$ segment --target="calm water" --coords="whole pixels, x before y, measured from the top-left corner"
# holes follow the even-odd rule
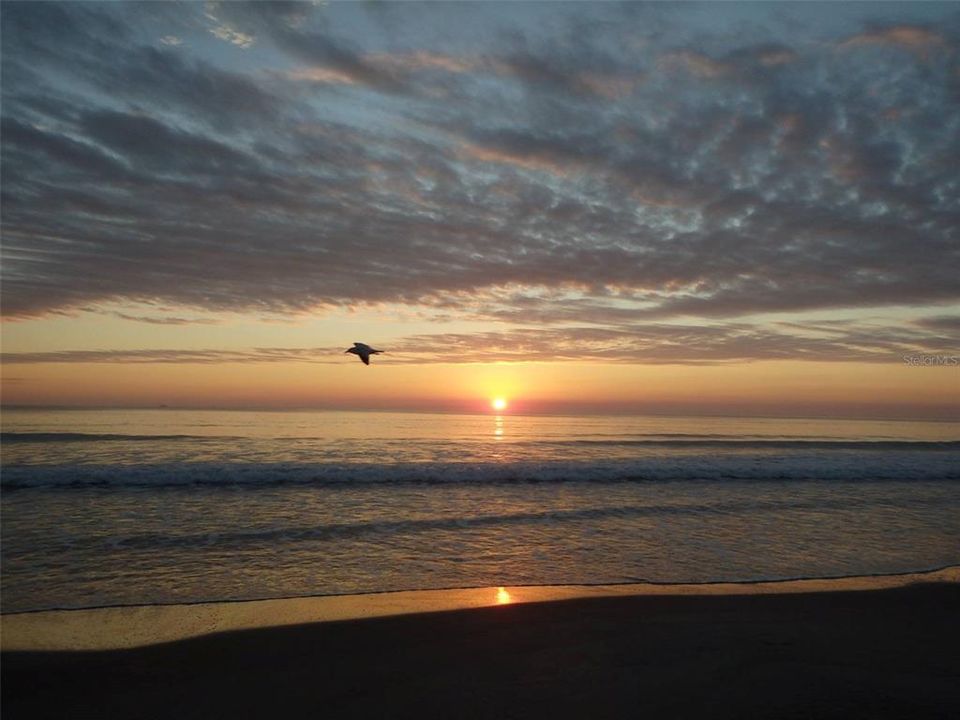
[[[419,588],[525,584],[735,580],[899,572],[960,563],[960,429],[956,424],[711,418],[466,416],[392,413],[155,411],[16,411],[3,413],[2,496],[2,609],[6,612],[44,608],[273,597]]]

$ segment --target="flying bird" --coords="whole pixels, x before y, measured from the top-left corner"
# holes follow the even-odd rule
[[[373,354],[379,354],[383,352],[372,348],[365,343],[355,342],[353,347],[345,351],[345,353],[351,353],[357,355],[365,365],[370,365],[370,356]]]

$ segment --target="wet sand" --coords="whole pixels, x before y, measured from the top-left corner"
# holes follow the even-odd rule
[[[413,614],[391,593],[379,596],[380,617],[364,615],[361,602],[358,619],[292,624],[300,615],[274,616],[281,604],[306,601],[264,601],[278,606],[232,603],[215,606],[249,614],[236,627],[256,616],[261,627],[199,634],[187,621],[180,640],[109,650],[10,650],[11,645],[30,646],[22,619],[33,616],[33,630],[46,625],[46,635],[35,635],[35,648],[59,638],[62,645],[84,641],[79,627],[91,627],[87,639],[121,627],[92,623],[90,611],[4,616],[1,705],[4,718],[79,717],[118,718],[388,717],[445,718],[559,717],[746,718],[954,718],[960,716],[960,589],[953,568],[935,575],[813,582],[817,585],[668,586],[644,593],[602,594],[592,587],[590,596],[451,610],[436,606],[439,594]],[[178,606],[165,617],[175,627],[174,618],[207,606]],[[127,625],[144,623],[145,615],[127,614]],[[112,623],[132,609],[113,609]],[[521,589],[507,588],[511,600],[522,598]],[[70,635],[70,617],[82,619]],[[114,637],[100,645],[124,645]]]

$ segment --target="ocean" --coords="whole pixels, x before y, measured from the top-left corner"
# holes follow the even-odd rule
[[[651,582],[699,582],[846,576],[926,570],[960,563],[960,426],[947,423],[804,419],[471,415],[355,412],[283,412],[144,410],[4,410],[2,414],[2,566],[0,597],[3,613],[44,609],[252,599],[416,589],[507,585]]]

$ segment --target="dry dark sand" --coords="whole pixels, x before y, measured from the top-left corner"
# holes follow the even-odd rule
[[[960,584],[933,583],[886,590],[770,595],[605,597],[236,631],[125,650],[74,652],[5,652],[2,658],[3,720],[23,718],[507,718],[511,717],[788,718],[960,718]]]

